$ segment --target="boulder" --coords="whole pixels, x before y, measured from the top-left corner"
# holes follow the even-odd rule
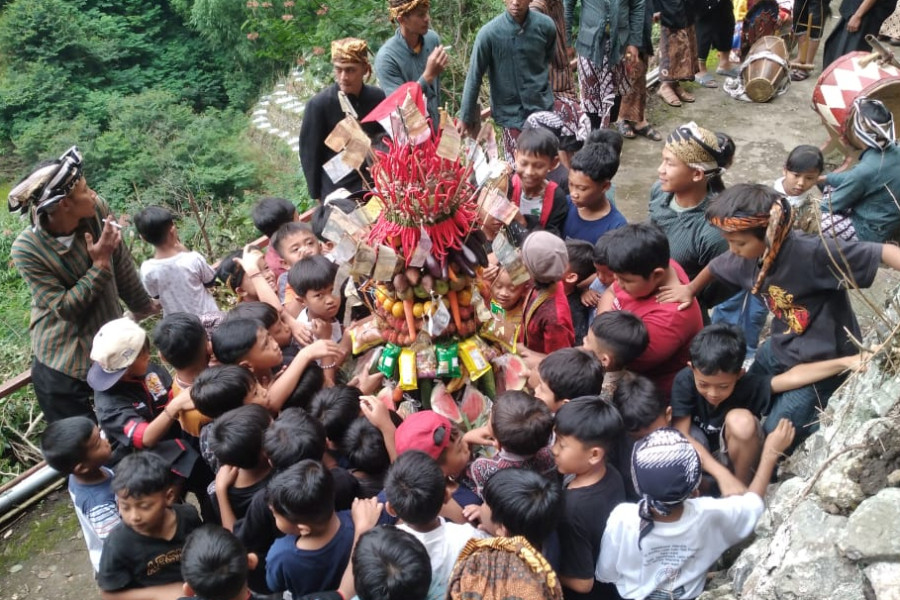
[[[875,600],[900,600],[900,564],[896,563],[875,563],[866,568],[864,572],[870,586]]]
[[[885,488],[874,496],[863,501],[850,517],[843,535],[838,543],[841,552],[850,560],[867,562],[884,561],[900,561],[900,488]]]
[[[862,573],[856,566],[843,560],[833,542],[840,537],[848,518],[828,514],[810,499],[800,501],[789,517],[775,531],[771,538],[760,540],[743,553],[732,568],[736,592],[743,598],[768,600],[810,600],[840,598],[844,600],[864,600]]]

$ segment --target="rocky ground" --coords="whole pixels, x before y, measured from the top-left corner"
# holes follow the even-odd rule
[[[883,600],[900,598],[900,545],[900,490],[881,488],[899,485],[900,427],[895,403],[900,392],[894,372],[873,370],[858,384],[844,393],[845,402],[832,402],[834,426],[825,428],[790,465],[788,471],[800,475],[781,485],[760,530],[761,537],[735,564],[731,571],[713,582],[711,597],[733,598],[739,593],[752,598],[864,598]],[[694,89],[698,102],[677,109],[665,105],[654,96],[650,98],[649,119],[665,135],[688,120],[732,136],[738,146],[734,166],[725,176],[727,185],[746,181],[770,183],[779,175],[788,152],[799,143],[822,144],[828,136],[810,104],[815,78],[792,85],[787,93],[767,104],[745,103],[730,99],[719,89]],[[0,598],[7,600],[80,600],[98,596],[81,533],[64,490],[59,490],[0,531]],[[617,205],[631,221],[646,218],[649,187],[656,179],[662,145],[640,138],[626,141],[620,170],[615,179]],[[883,324],[869,303],[857,300],[861,321],[885,329],[897,321],[896,313]],[[886,290],[896,286],[897,279],[884,272],[870,297],[881,307]],[[820,476],[814,477],[825,460],[847,446],[866,443],[866,448],[839,455]]]

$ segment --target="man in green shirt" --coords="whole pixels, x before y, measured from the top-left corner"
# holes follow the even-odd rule
[[[494,121],[503,128],[503,141],[508,161],[512,159],[516,139],[527,117],[533,112],[553,110],[554,98],[549,79],[549,67],[555,51],[556,29],[554,22],[547,16],[529,9],[528,0],[504,0],[507,10],[483,26],[476,36],[462,98],[460,117],[471,136],[476,136],[482,121],[476,104],[485,72],[489,78],[491,111]]]
[[[92,393],[86,381],[93,337],[103,324],[123,315],[120,299],[139,317],[159,312],[159,304],[151,299],[143,287],[127,247],[121,243],[121,229],[106,204],[88,185],[82,171],[82,155],[74,146],[58,159],[42,163],[9,192],[9,210],[29,213],[31,223],[12,244],[11,255],[16,268],[28,284],[32,296],[30,328],[34,358],[31,371],[32,382],[38,402],[48,422],[72,416],[87,416],[95,419],[90,400]]]
[[[389,0],[389,9],[391,20],[397,22],[398,27],[394,36],[385,42],[378,52],[375,59],[375,69],[379,84],[387,96],[405,83],[415,81],[420,85],[426,98],[428,113],[435,128],[439,124],[440,89],[440,77],[448,62],[448,56],[436,32],[430,29],[430,5],[428,0]]]

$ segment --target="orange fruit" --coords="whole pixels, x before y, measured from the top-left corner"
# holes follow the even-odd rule
[[[424,307],[422,303],[415,303],[413,306],[413,315],[417,318],[421,318],[424,314]]]
[[[392,309],[395,303],[391,298],[385,297],[382,304],[387,314],[392,314]]]
[[[404,308],[402,302],[393,302],[390,310],[393,316],[397,318],[400,318],[404,316]]]
[[[458,301],[461,306],[470,306],[472,299],[472,291],[466,289],[458,292]]]

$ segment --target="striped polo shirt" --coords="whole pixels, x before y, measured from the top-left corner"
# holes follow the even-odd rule
[[[11,256],[16,268],[29,285],[32,300],[30,326],[33,353],[37,360],[48,367],[80,380],[85,380],[91,362],[89,358],[93,337],[104,323],[122,316],[120,297],[133,312],[147,312],[151,301],[142,285],[131,256],[125,244],[121,243],[112,254],[111,271],[94,266],[83,235],[89,231],[95,240],[99,239],[103,220],[109,213],[109,207],[98,200],[95,217],[79,222],[70,248],[39,226],[29,227],[18,236],[11,249]]]

